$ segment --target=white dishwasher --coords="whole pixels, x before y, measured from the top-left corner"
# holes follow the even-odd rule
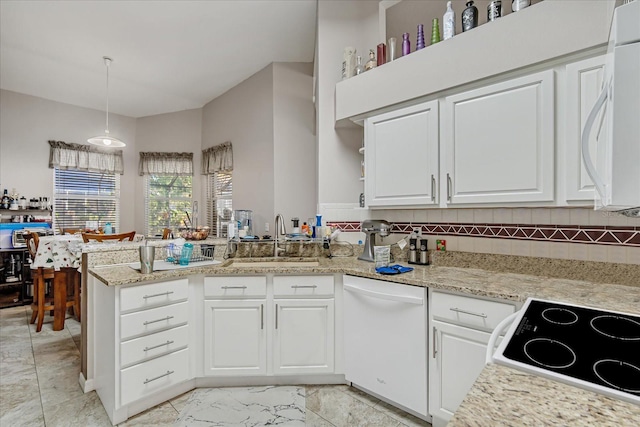
[[[347,381],[388,401],[409,410],[422,418],[428,419],[427,372],[427,288],[413,286],[357,277],[344,276],[344,341],[345,375]]]

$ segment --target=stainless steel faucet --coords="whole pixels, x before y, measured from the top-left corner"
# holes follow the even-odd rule
[[[275,218],[275,227],[274,250],[274,257],[278,258],[278,253],[286,250],[278,247],[280,238],[286,236],[286,230],[284,220],[281,214],[277,214]]]

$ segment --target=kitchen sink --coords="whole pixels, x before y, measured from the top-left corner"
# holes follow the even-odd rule
[[[224,266],[226,267],[243,268],[284,267],[315,267],[319,266],[319,261],[312,259],[308,261],[304,260],[285,260],[276,259],[272,260],[262,260],[258,261],[242,260],[233,260]]]

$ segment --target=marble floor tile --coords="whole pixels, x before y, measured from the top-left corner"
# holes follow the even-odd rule
[[[307,398],[307,408],[338,427],[358,425],[365,426],[377,426],[392,427],[400,425],[400,422],[392,418],[383,412],[379,411],[348,394],[338,389],[327,389],[319,390]]]
[[[178,416],[178,412],[169,402],[165,402],[139,414],[118,425],[118,427],[172,427]]]
[[[305,426],[310,427],[334,427],[334,425],[317,414],[311,410],[307,409],[306,414]]]
[[[111,427],[112,425],[102,405],[96,392],[93,391],[60,403],[57,405],[44,408],[46,427]]]
[[[171,404],[176,410],[179,413],[184,409],[188,401],[191,396],[195,391],[196,390],[192,390],[174,398],[168,401],[171,403]]]
[[[403,425],[413,427],[431,427],[431,424],[410,414],[383,401],[379,401],[373,408],[383,412],[398,421]]]
[[[295,386],[268,386],[264,387],[239,387],[200,389],[193,393],[186,406],[181,412],[175,424],[176,426],[195,427],[212,425],[221,426],[237,426],[284,425],[293,427],[305,425],[305,401],[304,388]]]
[[[15,389],[11,391],[12,402],[7,402],[5,398],[9,396],[3,392],[0,392],[0,426],[23,427],[44,427],[44,417],[41,404],[37,390],[28,395],[19,393],[15,395],[16,391]],[[12,401],[19,400],[19,404]]]

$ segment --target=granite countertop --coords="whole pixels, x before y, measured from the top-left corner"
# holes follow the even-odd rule
[[[283,274],[325,274],[338,273],[479,296],[522,302],[530,296],[636,314],[640,314],[640,278],[635,286],[556,278],[540,274],[521,274],[492,271],[486,269],[443,266],[415,266],[412,272],[396,275],[384,276],[376,273],[373,264],[350,258],[317,259],[319,266],[309,267],[232,267],[230,259],[216,266],[192,267],[178,270],[160,271],[144,275],[126,265],[117,265],[91,268],[90,273],[107,286],[123,285],[149,281],[159,281],[192,275],[245,275],[270,273]],[[640,425],[640,408],[636,405],[499,365],[487,365],[450,422],[448,426],[540,426],[544,425],[599,426],[613,426]],[[265,261],[266,259],[254,258],[241,261]],[[285,258],[291,261],[303,261],[299,258]],[[554,268],[547,263],[544,268]]]

